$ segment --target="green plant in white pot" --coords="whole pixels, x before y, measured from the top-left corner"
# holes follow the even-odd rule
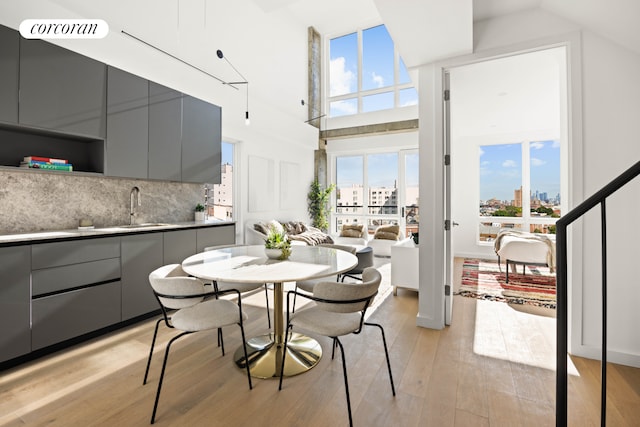
[[[202,204],[198,203],[195,207],[194,212],[195,221],[204,221],[205,219],[205,208]]]
[[[284,231],[279,230],[275,227],[271,226],[265,242],[265,253],[269,259],[287,260],[291,253],[291,243],[288,237]]]

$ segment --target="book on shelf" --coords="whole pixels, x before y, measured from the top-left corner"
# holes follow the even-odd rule
[[[65,164],[55,163],[40,162],[34,161],[30,161],[28,162],[21,162],[20,167],[39,169],[48,170],[73,171],[73,167],[70,163]]]
[[[36,156],[25,156],[23,159],[24,162],[40,162],[56,164],[69,164],[68,160],[55,158]]]

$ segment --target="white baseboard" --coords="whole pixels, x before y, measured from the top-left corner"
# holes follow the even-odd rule
[[[607,355],[607,362],[613,363],[638,368],[640,368],[640,355],[625,353],[617,351],[608,350]],[[580,357],[601,361],[601,352],[600,348],[588,346],[579,346],[579,348],[574,348],[571,354]]]

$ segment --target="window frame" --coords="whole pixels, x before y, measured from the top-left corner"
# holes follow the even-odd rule
[[[416,85],[410,80],[405,83],[400,83],[401,57],[394,42],[393,45],[393,56],[394,60],[393,69],[393,84],[380,88],[362,90],[363,84],[363,32],[369,29],[385,25],[382,23],[378,23],[357,28],[356,30],[333,34],[329,35],[325,37],[325,54],[323,66],[326,71],[324,74],[324,82],[323,99],[328,118],[333,119],[341,117],[352,117],[357,115],[399,109],[418,105],[419,99]],[[357,40],[357,61],[356,91],[345,94],[330,96],[331,72],[331,41],[351,34],[356,34]],[[363,111],[363,98],[374,95],[386,94],[387,93],[393,93],[393,106],[389,108],[379,109],[367,111]],[[331,115],[332,103],[340,101],[350,101],[356,99],[356,112],[352,114]],[[405,106],[400,105],[401,98],[400,92],[407,89],[412,89],[416,91],[416,103]],[[407,71],[405,63],[405,70]]]

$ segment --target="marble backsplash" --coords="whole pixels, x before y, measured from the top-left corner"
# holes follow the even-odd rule
[[[96,227],[130,224],[130,193],[133,186],[140,188],[141,206],[136,207],[135,222],[180,222],[193,220],[193,210],[196,204],[204,202],[204,185],[160,181],[98,177],[69,174],[26,171],[10,171],[0,170],[0,234],[49,230],[76,229],[81,218],[90,219]]]

